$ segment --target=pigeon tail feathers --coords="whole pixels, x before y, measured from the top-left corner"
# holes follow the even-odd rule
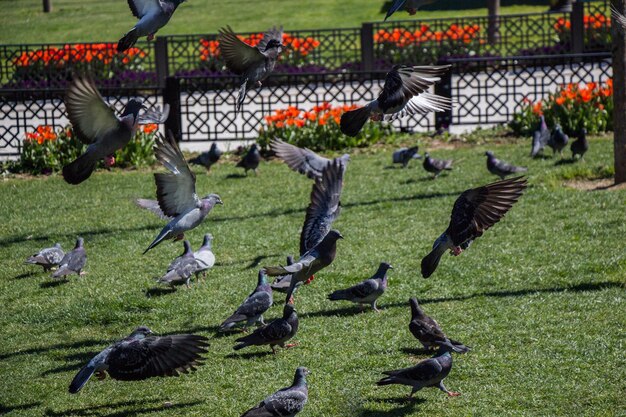
[[[340,126],[341,130],[345,135],[353,137],[357,135],[360,131],[369,118],[371,113],[371,110],[369,106],[365,106],[360,108],[346,112],[342,114],[340,122]]]
[[[88,179],[96,167],[97,159],[92,152],[86,152],[71,163],[63,167],[62,173],[65,181],[70,184],[77,185]]]
[[[439,238],[435,244],[432,250],[427,256],[422,259],[421,266],[421,270],[423,278],[428,278],[433,274],[437,267],[443,254],[444,254],[447,249],[446,241]]]
[[[144,255],[150,250],[158,245],[164,240],[170,237],[171,235],[171,230],[167,228],[164,228],[159,234],[143,253]]]
[[[138,39],[138,36],[136,28],[133,28],[120,39],[117,45],[117,52],[123,52],[134,46]]]
[[[69,392],[73,394],[78,393],[87,382],[96,370],[94,366],[89,363],[82,368],[74,378],[71,383],[69,387]]]

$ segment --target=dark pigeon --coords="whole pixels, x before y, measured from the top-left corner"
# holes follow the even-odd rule
[[[489,172],[500,177],[502,179],[508,176],[516,173],[527,172],[527,167],[514,166],[504,161],[497,159],[492,151],[488,151],[484,154],[487,156],[487,168]]]
[[[258,174],[257,169],[261,160],[261,156],[256,144],[253,144],[244,156],[238,163],[236,166],[239,167],[244,168],[246,176],[248,171],[249,170],[253,170],[255,174]]]
[[[315,180],[321,180],[324,168],[332,162],[331,160],[320,156],[309,149],[295,146],[278,139],[273,139],[270,144],[271,148],[276,154],[282,160],[293,170]],[[343,165],[344,173],[350,158],[349,154],[345,154],[336,159],[340,161]]]
[[[340,122],[341,131],[347,136],[356,136],[370,117],[374,121],[391,121],[416,114],[425,115],[430,112],[438,112],[450,110],[452,106],[451,99],[426,92],[432,86],[440,80],[442,76],[449,70],[450,65],[434,66],[416,66],[396,65],[387,73],[383,89],[377,99],[360,108],[343,113]]]
[[[374,311],[379,312],[376,303],[379,297],[382,296],[387,288],[388,282],[387,271],[390,269],[394,269],[388,263],[382,262],[374,275],[370,278],[361,282],[358,284],[349,288],[335,291],[328,296],[328,299],[333,301],[340,300],[345,300],[360,304],[370,305]]]
[[[451,349],[459,353],[464,353],[470,350],[468,347],[457,341],[449,339],[443,332],[437,322],[426,314],[419,305],[416,298],[410,298],[409,302],[411,309],[411,320],[409,324],[409,329],[413,336],[420,341],[424,348],[429,350],[438,347],[442,344],[448,344]]]
[[[445,232],[434,242],[432,251],[421,261],[421,271],[424,278],[430,277],[437,267],[442,255],[449,249],[455,257],[470,245],[473,240],[479,237],[503,217],[520,197],[527,186],[527,180],[521,176],[506,180],[502,180],[480,187],[464,191],[456,200],[453,208],[449,225]]]
[[[437,178],[442,171],[447,170],[452,170],[452,166],[453,160],[441,160],[430,157],[429,153],[425,153],[424,155],[423,168],[428,172],[433,173],[433,178]]]
[[[299,323],[297,314],[294,305],[287,302],[284,306],[282,318],[279,318],[262,327],[255,330],[252,334],[236,339],[237,344],[234,347],[235,350],[239,350],[249,346],[256,346],[269,345],[273,353],[276,353],[275,346],[279,346],[285,348],[289,348],[295,346],[294,344],[285,345],[285,343],[295,336],[297,332]]]
[[[422,157],[418,153],[418,146],[408,148],[402,148],[395,151],[392,156],[392,162],[395,164],[402,164],[402,167],[405,168],[407,167],[409,162],[413,159],[418,159]]]
[[[533,132],[533,136],[531,153],[531,157],[537,157],[543,150],[548,143],[550,139],[551,133],[546,124],[545,119],[542,114],[540,117],[540,125],[538,129]]]
[[[192,164],[204,166],[209,172],[211,167],[211,166],[218,162],[223,152],[219,148],[216,142],[213,142],[209,150],[210,151],[203,152],[199,155],[189,161]]]
[[[24,263],[28,264],[38,265],[43,267],[44,273],[59,265],[63,258],[65,254],[61,247],[60,243],[56,243],[53,247],[45,248],[41,250],[37,253],[29,257]]]
[[[266,398],[255,407],[245,412],[241,417],[294,417],[303,409],[308,399],[308,391],[306,377],[310,373],[307,368],[299,367],[296,371],[292,385],[282,389],[271,395]]]
[[[244,329],[251,326],[256,323],[264,324],[263,315],[273,304],[272,288],[267,281],[267,277],[264,270],[260,270],[258,274],[258,279],[256,288],[244,301],[231,316],[224,321],[220,326],[220,331],[231,330],[236,324],[244,322]]]
[[[582,128],[579,133],[577,140],[573,141],[570,146],[572,153],[572,159],[575,160],[577,155],[579,156],[581,160],[584,160],[584,154],[589,150],[589,145],[586,136],[588,131],[584,128]]]
[[[53,273],[51,277],[57,278],[72,274],[76,274],[80,276],[85,274],[84,269],[87,259],[86,252],[83,245],[84,241],[82,237],[78,237],[74,249],[66,253],[59,264],[58,270]]]
[[[202,354],[207,353],[208,339],[201,335],[184,334],[164,336],[151,336],[152,332],[149,328],[142,326],[136,329],[126,338],[108,347],[91,359],[88,364],[83,367],[74,378],[69,387],[69,392],[73,394],[79,392],[94,373],[100,379],[104,379],[107,372],[111,378],[124,381],[133,381],[142,380],[153,377],[178,376],[182,373],[193,371],[202,363]]]
[[[563,131],[560,125],[557,124],[554,129],[551,135],[548,145],[552,148],[553,152],[553,157],[558,151],[562,158],[563,157],[562,152],[565,148],[569,141],[569,137]]]
[[[192,250],[189,242],[185,239],[184,244],[184,250],[183,254],[175,259],[168,268],[167,273],[157,280],[157,282],[168,285],[172,287],[184,284],[189,288],[191,278],[198,268],[198,264]]]
[[[135,26],[120,39],[117,46],[117,51],[120,52],[126,51],[134,45],[140,37],[147,36],[147,40],[151,41],[158,30],[166,25],[179,5],[186,0],[127,0],[133,16],[139,19]]]
[[[386,21],[389,17],[402,8],[408,12],[412,16],[416,14],[418,9],[423,5],[427,5],[433,3],[438,0],[394,0],[391,6],[387,12],[386,16],[384,20]]]

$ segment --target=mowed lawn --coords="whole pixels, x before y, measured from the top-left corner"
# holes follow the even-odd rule
[[[213,233],[217,263],[205,283],[171,293],[154,291],[154,280],[181,251],[181,243],[166,243],[141,256],[164,222],[134,206],[132,199],[156,194],[151,171],[98,173],[81,186],[69,186],[58,176],[39,179],[10,179],[0,182],[2,225],[0,240],[0,305],[0,385],[2,412],[12,416],[237,416],[275,390],[290,384],[297,365],[309,367],[310,400],[301,417],[480,416],[523,415],[527,416],[624,415],[626,385],[624,287],[626,267],[626,191],[581,191],[564,187],[562,178],[602,170],[612,162],[612,141],[595,138],[584,164],[554,166],[554,159],[529,160],[527,142],[489,147],[501,158],[529,166],[529,189],[508,215],[457,259],[445,255],[436,273],[426,281],[419,275],[420,260],[447,225],[453,202],[462,191],[497,179],[485,170],[484,146],[432,150],[432,156],[459,159],[455,170],[432,181],[418,163],[405,170],[390,167],[391,149],[354,153],[346,175],[341,216],[335,225],[346,238],[339,243],[337,260],[295,295],[300,321],[299,346],[271,355],[266,347],[232,351],[235,335],[217,336],[214,331],[255,286],[259,266],[284,262],[284,256],[295,253],[312,182],[276,161],[262,163],[259,177],[240,178],[232,161],[219,164],[210,175],[196,168],[199,193],[218,192],[224,201],[200,228],[187,234],[195,249],[206,232]],[[191,375],[134,382],[91,380],[77,396],[66,391],[75,373],[92,355],[140,325],[147,325],[160,334],[195,332],[212,338],[205,365]],[[415,295],[428,313],[438,320],[448,335],[473,347],[467,355],[457,356],[445,386],[463,395],[454,399],[431,387],[418,392],[414,402],[404,401],[410,389],[402,386],[376,387],[381,371],[409,366],[427,355],[416,353],[417,343],[408,331],[409,311],[407,300]],[[60,241],[67,250],[83,235],[88,255],[87,275],[59,284],[22,260],[39,249]],[[390,287],[379,303],[381,314],[325,299],[328,293],[371,276],[381,260],[392,263]],[[280,316],[282,298],[279,294],[266,319]]]

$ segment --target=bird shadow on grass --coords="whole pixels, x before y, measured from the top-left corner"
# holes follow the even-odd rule
[[[238,174],[232,173],[234,174],[229,174],[225,177],[223,178],[228,179],[238,179],[247,178],[247,175],[243,174]]]
[[[14,280],[18,280],[30,277],[35,275],[39,275],[35,272],[31,271],[32,272],[28,272],[20,274],[12,278]]]
[[[12,412],[13,411],[21,411],[26,410],[40,406],[43,403],[39,402],[36,402],[38,403],[30,403],[11,406],[0,404],[0,415],[4,415]]]
[[[558,160],[554,164],[554,166],[569,165],[571,165],[578,161],[574,159],[564,159],[566,158]]]
[[[250,359],[261,358],[269,356],[275,356],[275,355],[272,351],[268,350],[267,351],[263,350],[265,351],[260,351],[244,353],[238,353],[234,352],[227,355],[224,357],[231,359],[244,359],[248,360]]]
[[[347,307],[334,309],[330,310],[322,310],[309,313],[304,313],[298,316],[301,318],[322,317],[330,317],[337,316],[341,317],[352,316],[360,314],[364,314],[368,312],[368,309],[362,309],[357,306]]]
[[[423,348],[408,348],[404,347],[399,350],[408,355],[431,355],[435,353],[435,352],[436,351]]]
[[[83,408],[60,411],[46,410],[45,416],[52,417],[58,417],[70,415],[84,417],[94,416],[107,417],[125,417],[133,415],[139,415],[186,408],[198,405],[203,401],[194,401],[183,403],[172,404],[166,407],[163,401],[158,399],[144,399],[142,400],[132,400],[111,404],[101,405]],[[154,402],[157,404],[150,406],[145,406],[146,402]],[[102,414],[102,410],[111,411],[110,413]],[[141,405],[141,408],[137,409],[133,407]],[[126,408],[131,406],[131,410]]]
[[[418,406],[426,400],[419,398],[408,398],[408,396],[402,396],[404,397],[382,398],[378,398],[374,400],[378,403],[388,403],[402,406],[391,410],[384,411],[364,408],[359,411],[358,417],[399,417],[409,415],[415,413]]]
[[[87,362],[99,353],[100,353],[100,349],[96,351],[74,353],[66,355],[63,360],[67,363],[62,366],[44,371],[41,375],[43,377],[49,375],[72,371],[77,371]]]
[[[167,288],[157,287],[153,287],[145,290],[144,291],[145,296],[148,298],[154,297],[158,297],[173,293],[174,293],[178,290],[175,288]]]
[[[43,282],[40,284],[40,288],[45,289],[49,288],[53,288],[66,284],[70,282],[69,279],[57,279],[53,281],[47,281]]]

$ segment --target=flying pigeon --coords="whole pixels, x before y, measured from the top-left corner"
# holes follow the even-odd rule
[[[502,179],[510,175],[527,171],[526,167],[515,166],[508,163],[504,161],[497,159],[491,151],[487,151],[485,154],[487,157],[487,168],[489,172],[500,177]]]
[[[532,146],[531,153],[531,157],[535,157],[539,155],[543,150],[548,143],[550,139],[551,133],[547,126],[544,116],[540,114],[540,125],[538,130],[534,131],[533,134]]]
[[[291,274],[280,276],[276,277],[274,281],[271,285],[272,289],[279,292],[283,293],[287,293],[291,284]],[[286,266],[292,265],[294,262],[293,256],[289,255],[286,260]]]
[[[135,26],[120,39],[117,45],[117,51],[120,52],[126,51],[134,45],[140,37],[147,36],[148,41],[152,41],[157,31],[166,25],[179,5],[186,0],[127,0],[133,16],[139,20]]]
[[[453,208],[449,225],[445,232],[434,242],[432,251],[421,260],[421,271],[424,278],[428,278],[435,271],[443,253],[450,248],[453,255],[457,256],[470,245],[473,240],[481,236],[489,228],[499,221],[511,208],[514,203],[519,199],[527,185],[526,179],[522,177],[516,177],[506,180],[502,180],[480,187],[464,191],[456,200]]]
[[[114,110],[105,102],[92,80],[76,76],[67,90],[65,100],[69,119],[72,125],[73,130],[80,141],[88,146],[84,154],[69,164],[63,167],[63,178],[70,184],[78,184],[88,179],[96,167],[97,162],[104,158],[111,160],[115,151],[123,148],[133,137],[138,124],[153,123],[162,123],[167,119],[169,112],[169,106],[165,105],[162,113],[157,109],[148,110],[139,115],[140,110],[146,109],[141,100],[135,99],[130,99],[120,117],[116,116]]]
[[[552,148],[553,152],[553,157],[558,151],[562,158],[562,152],[567,145],[569,141],[569,137],[563,131],[560,125],[558,123],[554,129],[549,140],[548,145]]]
[[[142,326],[137,328],[127,337],[109,346],[90,360],[75,376],[69,387],[69,392],[73,394],[79,392],[94,373],[100,379],[106,378],[106,372],[113,379],[125,381],[131,381],[142,380],[153,377],[174,376],[194,370],[202,363],[202,354],[207,353],[208,339],[204,336],[189,334],[184,334],[164,336],[151,336],[152,332],[149,328]]]
[[[236,166],[239,167],[244,168],[247,177],[248,170],[253,170],[256,176],[258,174],[257,169],[259,164],[261,160],[261,156],[258,149],[257,145],[253,144]]]
[[[214,266],[215,262],[215,256],[212,251],[212,242],[213,236],[210,234],[205,234],[202,246],[198,250],[193,253],[194,257],[197,263],[197,268],[195,272],[197,279],[202,272],[203,277],[206,278],[206,274],[208,270]]]
[[[612,21],[618,23],[618,27],[620,27],[622,31],[626,31],[626,16],[619,11],[613,4],[611,4],[610,9],[611,9],[611,13]]]
[[[572,159],[574,160],[578,154],[581,160],[584,160],[584,155],[587,151],[589,149],[589,145],[586,137],[587,131],[585,128],[582,128],[579,133],[577,140],[573,141],[570,146],[572,153]]]
[[[244,329],[256,323],[264,325],[263,314],[273,305],[272,287],[268,284],[266,272],[261,269],[258,274],[258,279],[256,288],[243,302],[232,315],[223,322],[220,326],[220,331],[231,330],[237,323],[244,322]]]
[[[53,247],[45,248],[41,250],[37,253],[29,257],[25,262],[27,264],[31,264],[38,265],[43,267],[44,273],[50,270],[55,266],[59,265],[65,254],[61,247],[60,243],[56,243]]]
[[[422,157],[418,153],[418,146],[408,148],[401,148],[395,151],[392,156],[392,162],[398,164],[402,164],[402,167],[405,168],[407,167],[409,162],[413,159],[418,159]]]
[[[386,16],[384,20],[386,21],[392,14],[399,10],[404,6],[404,10],[406,10],[411,16],[415,15],[418,9],[422,6],[434,3],[434,2],[438,0],[395,0],[387,12]]]
[[[369,118],[375,121],[385,120],[392,121],[403,117],[417,114],[424,115],[433,111],[437,112],[450,110],[452,106],[451,99],[426,92],[431,86],[440,81],[440,77],[448,71],[451,65],[433,66],[416,66],[396,65],[387,73],[383,89],[377,99],[360,108],[343,113],[340,122],[341,131],[348,136],[356,136]]]
[[[306,376],[310,374],[307,368],[299,367],[296,371],[292,385],[282,389],[267,397],[255,407],[245,412],[241,417],[294,417],[303,409],[308,399],[308,392]]]
[[[345,300],[360,304],[370,305],[374,311],[379,312],[379,311],[376,305],[377,300],[386,290],[388,283],[387,271],[394,268],[387,263],[382,262],[379,267],[376,273],[370,278],[361,282],[358,284],[349,288],[335,291],[328,295],[328,299],[333,301],[340,300]]]
[[[425,349],[431,349],[439,346],[438,343],[443,344],[449,344],[449,347],[456,352],[463,353],[471,350],[461,343],[447,338],[436,321],[430,317],[426,315],[419,305],[416,298],[410,298],[409,302],[411,309],[411,320],[409,324],[409,330],[417,340],[418,339]]]
[[[436,342],[440,347],[437,353],[432,357],[421,361],[412,367],[401,369],[383,372],[383,374],[388,375],[376,383],[380,386],[395,384],[407,385],[413,387],[409,397],[412,397],[416,392],[425,387],[436,387],[450,396],[459,396],[460,393],[448,391],[442,382],[448,375],[452,367],[452,357],[450,353],[451,347],[447,344],[443,344]]]
[[[74,249],[66,253],[60,262],[57,270],[53,273],[52,277],[56,278],[74,274],[81,276],[85,274],[83,270],[87,260],[87,256],[83,245],[84,241],[82,237],[78,237],[76,241]]]
[[[219,37],[218,37],[221,53],[226,63],[227,68],[234,73],[242,76],[242,82],[237,100],[236,112],[240,111],[245,99],[247,88],[251,87],[255,85],[260,87],[262,83],[272,72],[279,56],[285,46],[282,44],[283,32],[282,27],[278,28],[275,27],[266,31],[262,39],[257,46],[254,47],[246,44],[237,36],[229,26],[219,30]]]
[[[269,345],[273,353],[276,353],[275,346],[279,346],[285,348],[289,348],[295,346],[294,344],[284,345],[287,341],[294,337],[297,332],[299,323],[295,308],[292,303],[285,303],[282,318],[279,318],[262,327],[255,330],[252,334],[236,339],[237,344],[234,347],[235,350],[239,350],[249,346],[254,346]]]
[[[437,178],[442,171],[447,170],[452,170],[452,166],[453,160],[441,160],[430,157],[429,153],[425,153],[424,156],[423,166],[425,170],[429,172],[434,174],[433,178]]]
[[[311,150],[306,148],[300,148],[285,142],[279,139],[273,139],[270,143],[271,148],[279,158],[283,160],[292,170],[305,175],[309,178],[321,181],[323,170],[326,166],[332,162],[331,160],[320,156]],[[349,154],[345,154],[337,158],[343,165],[344,173],[350,158]]]
[[[166,239],[174,239],[179,240],[184,238],[184,233],[198,226],[209,213],[216,204],[223,204],[218,194],[210,194],[202,199],[197,198],[195,183],[195,176],[184,159],[183,155],[171,134],[167,138],[159,134],[156,139],[154,149],[157,160],[171,172],[167,173],[154,173],[157,190],[157,200],[163,215],[172,219],[162,230],[144,252],[144,254]]]
[[[205,167],[209,172],[211,167],[211,166],[218,162],[223,152],[218,147],[216,142],[213,142],[209,150],[209,151],[204,152],[189,161],[192,164],[200,165]]]
[[[196,271],[198,268],[198,264],[195,258],[189,241],[185,240],[184,242],[184,250],[183,254],[172,261],[165,275],[158,279],[157,282],[172,286],[185,284],[188,288],[191,277]]]

